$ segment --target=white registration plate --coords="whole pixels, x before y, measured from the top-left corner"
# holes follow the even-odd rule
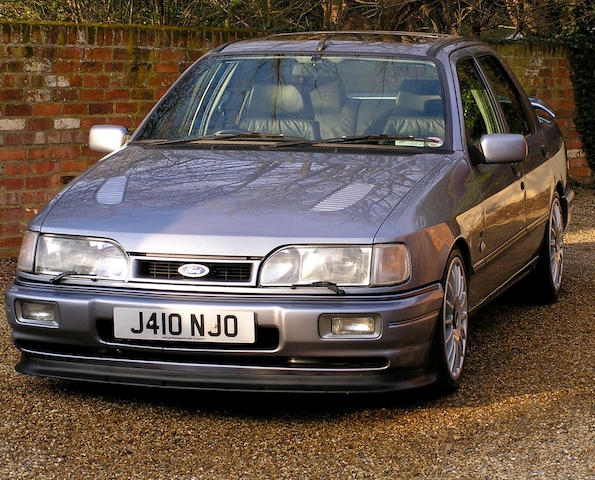
[[[121,339],[129,339],[175,341],[224,343],[255,343],[255,316],[254,312],[236,311],[223,311],[218,309],[179,307],[168,309],[143,309],[123,307],[115,307],[113,311],[114,325],[114,337]]]

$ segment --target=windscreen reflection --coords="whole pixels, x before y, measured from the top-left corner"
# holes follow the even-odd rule
[[[445,136],[444,101],[437,68],[433,62],[425,59],[399,58],[350,57],[326,55],[306,56],[251,56],[224,56],[207,58],[188,71],[146,121],[134,140],[170,140],[199,138],[206,135],[240,133],[245,132],[277,135],[314,141],[369,135],[384,135],[395,137],[394,145],[441,147]]]

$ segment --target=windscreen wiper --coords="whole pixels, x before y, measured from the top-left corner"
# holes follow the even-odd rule
[[[95,275],[83,274],[81,274],[75,271],[66,271],[68,272],[63,272],[56,275],[50,279],[50,283],[55,284],[60,283],[63,279],[68,277],[71,276],[84,275],[85,277],[95,277]],[[92,278],[92,281],[96,279]]]
[[[308,139],[300,137],[289,136],[279,133],[244,132],[231,132],[229,133],[218,133],[188,138],[183,138],[171,140],[157,140],[151,143],[151,145],[170,145],[191,144],[195,142],[214,140],[259,140],[283,142],[283,144],[288,144],[285,142],[296,142],[294,143],[310,142]]]
[[[429,143],[438,143],[438,139],[435,140],[431,138],[420,137],[401,135],[375,134],[369,134],[367,135],[344,136],[333,138],[320,140],[318,143],[356,143],[369,142],[384,142],[407,141],[423,142],[424,144]]]
[[[293,284],[290,288],[295,289],[301,287],[324,287],[329,289],[339,295],[344,295],[345,291],[338,287],[336,283],[327,281],[316,281],[311,283],[303,284]]]

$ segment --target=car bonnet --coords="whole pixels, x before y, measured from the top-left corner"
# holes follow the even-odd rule
[[[78,179],[44,213],[41,232],[111,238],[119,242],[128,252],[173,254],[263,256],[280,245],[314,243],[371,243],[380,225],[408,191],[443,159],[439,153],[391,155],[244,150],[217,150],[130,146],[99,163]]]

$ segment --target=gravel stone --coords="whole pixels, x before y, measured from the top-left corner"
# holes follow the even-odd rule
[[[175,480],[290,479],[514,479],[595,479],[595,190],[583,190],[578,193],[573,220],[566,236],[565,276],[558,304],[544,306],[527,303],[521,284],[472,318],[465,381],[457,393],[442,397],[426,390],[387,395],[295,395],[200,393],[89,385],[20,375],[13,370],[20,354],[12,345],[4,313],[3,294],[0,303],[0,479],[171,479]],[[0,260],[0,292],[14,277],[15,260]]]

